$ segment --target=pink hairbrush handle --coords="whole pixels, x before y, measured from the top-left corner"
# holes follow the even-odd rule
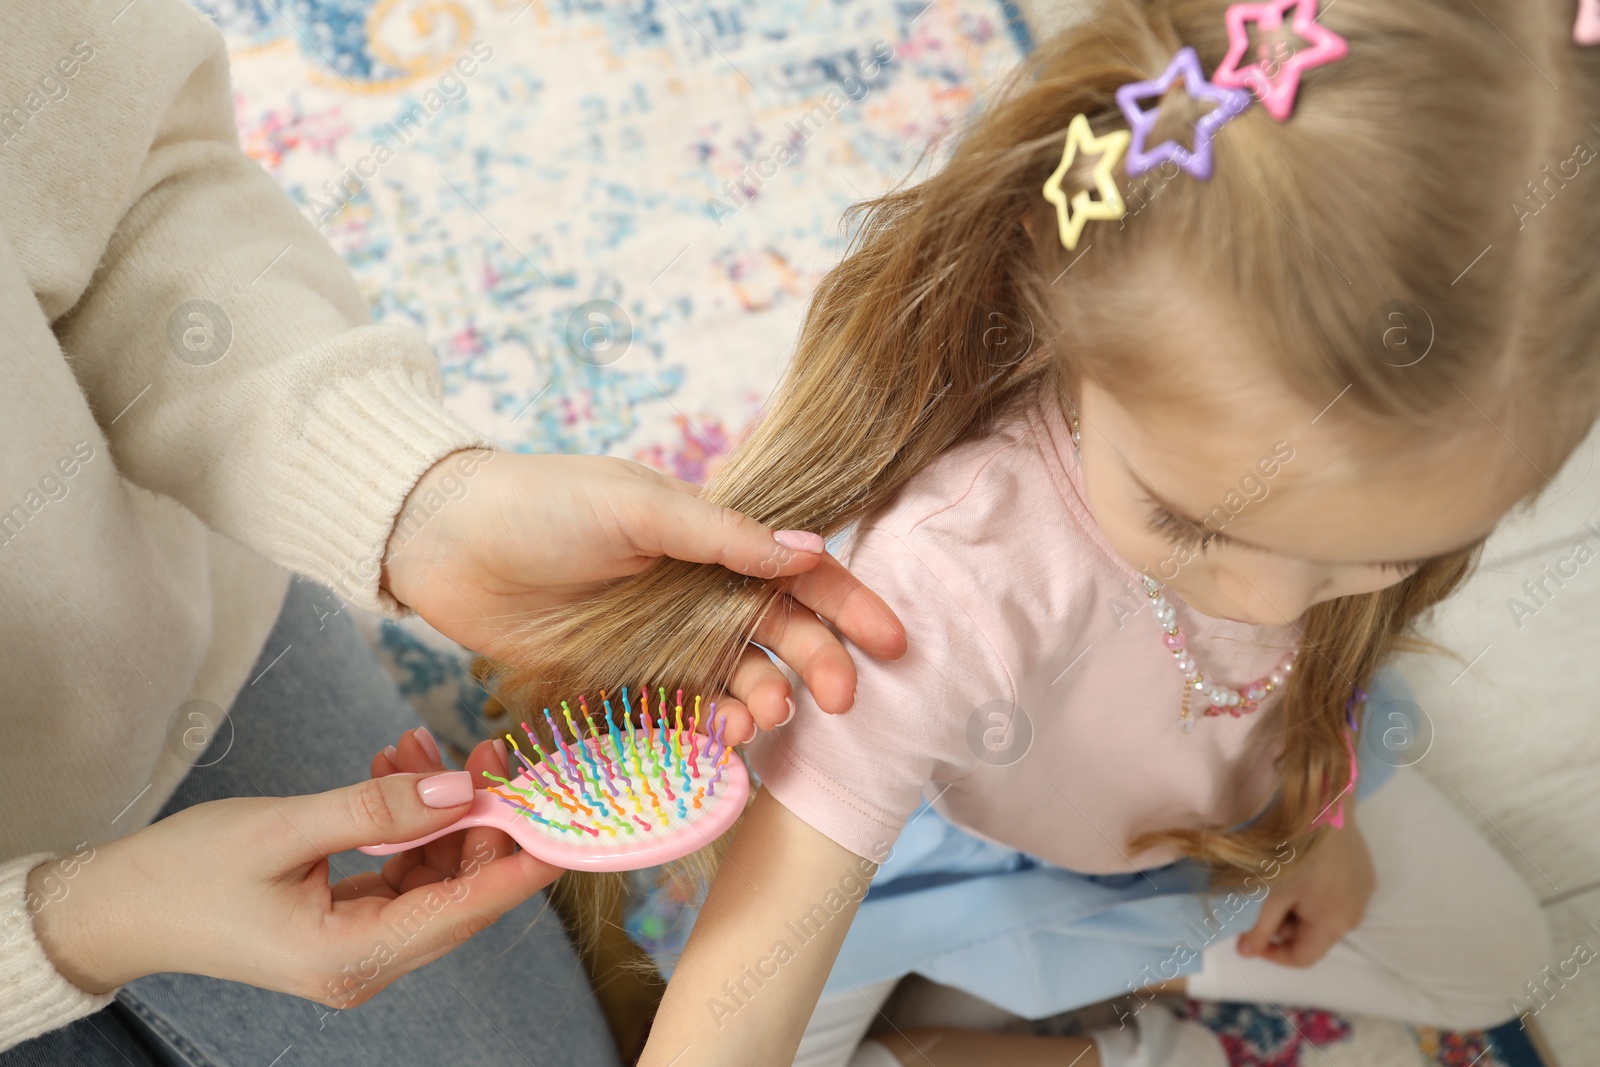
[[[507,832],[526,852],[548,863],[567,870],[622,871],[665,864],[708,845],[731,827],[743,810],[749,794],[749,778],[741,759],[731,758],[725,765],[714,796],[707,797],[707,806],[692,820],[646,834],[615,834],[603,827],[593,835],[565,841],[551,836],[536,823],[489,790],[476,790],[470,811],[444,829],[404,842],[364,846],[358,850],[369,855],[388,855],[415,848],[454,832],[472,827],[488,827]],[[532,783],[525,771],[512,780],[512,785],[526,788]]]

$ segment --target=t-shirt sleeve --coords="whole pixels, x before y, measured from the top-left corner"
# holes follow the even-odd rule
[[[888,603],[906,626],[909,649],[899,660],[881,662],[846,640],[859,675],[854,707],[844,715],[825,714],[803,687],[796,690],[796,715],[788,725],[765,735],[752,745],[750,760],[764,787],[793,814],[843,847],[873,862],[882,862],[930,783],[950,782],[969,773],[979,764],[978,751],[969,740],[969,723],[993,700],[1015,700],[1013,681],[979,626],[936,576],[939,561],[926,549],[881,529],[864,531],[847,560],[850,571]]]

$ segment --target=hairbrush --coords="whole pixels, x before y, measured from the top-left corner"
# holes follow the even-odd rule
[[[568,739],[547,707],[543,714],[553,740],[549,752],[526,722],[521,724],[535,758],[531,760],[513,735],[505,734],[521,770],[510,779],[483,771],[494,784],[476,792],[470,811],[447,827],[410,841],[361,847],[364,854],[386,855],[414,848],[461,829],[481,826],[504,830],[528,853],[563,870],[620,871],[660,865],[705,847],[730,828],[743,810],[749,794],[749,777],[743,763],[724,741],[725,720],[710,703],[705,733],[701,733],[700,697],[695,697],[692,717],[685,723],[682,689],[670,715],[665,687],[658,687],[659,699],[653,722],[646,688],[640,695],[641,710],[636,725],[627,687],[622,688],[623,728],[619,730],[611,701],[601,692],[606,729],[598,729],[586,699],[578,697],[579,715],[588,732],[577,724],[568,701],[560,702]]]

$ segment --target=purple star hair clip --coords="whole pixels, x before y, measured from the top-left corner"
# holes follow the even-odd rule
[[[1251,94],[1243,90],[1215,85],[1204,77],[1195,48],[1185,47],[1176,54],[1164,73],[1157,79],[1126,84],[1116,91],[1115,98],[1132,131],[1132,138],[1124,168],[1129,176],[1140,174],[1163,162],[1170,160],[1199,180],[1208,180],[1212,173],[1212,141],[1217,131],[1247,108],[1252,100]],[[1217,104],[1195,124],[1194,147],[1192,151],[1172,140],[1164,141],[1151,150],[1145,146],[1154,128],[1159,114],[1159,105],[1146,112],[1138,106],[1141,99],[1159,98],[1171,88],[1180,73],[1184,76],[1186,92],[1194,99],[1211,101]]]
[[[1346,39],[1317,23],[1320,0],[1272,0],[1264,3],[1236,3],[1228,8],[1225,16],[1231,48],[1212,76],[1217,85],[1253,90],[1269,114],[1278,121],[1286,121],[1293,110],[1302,75],[1306,70],[1341,59],[1349,52]],[[1239,64],[1251,46],[1245,23],[1255,21],[1260,36],[1273,41],[1271,49],[1264,39],[1259,48],[1259,60],[1241,68]],[[1295,8],[1291,27],[1294,34],[1309,44],[1304,49],[1280,37],[1289,8]]]

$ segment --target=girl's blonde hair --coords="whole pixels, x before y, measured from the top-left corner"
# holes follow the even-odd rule
[[[1218,133],[1214,178],[1117,175],[1131,205],[1123,223],[1092,222],[1076,252],[1062,250],[1040,188],[1059,160],[1068,122],[1084,112],[1097,133],[1126,126],[1112,99],[1118,86],[1154,76],[1187,44],[1210,72],[1227,51],[1223,0],[1108,0],[1090,22],[1046,41],[928,179],[854,207],[851,250],[817,287],[794,356],[764,418],[702,494],[773,526],[834,533],[880,514],[912,476],[954,446],[985,433],[1010,406],[1090,380],[1130,405],[1182,402],[1186,384],[1208,380],[1202,343],[1179,355],[1165,298],[1209,308],[1218,332],[1254,351],[1293,392],[1318,408],[1339,396],[1334,416],[1358,445],[1413,441],[1487,417],[1535,467],[1551,473],[1595,419],[1600,327],[1600,197],[1571,185],[1600,181],[1584,169],[1585,103],[1600,100],[1600,50],[1573,46],[1569,0],[1343,0],[1324,7],[1321,23],[1349,39],[1348,57],[1305,73],[1296,113],[1281,124],[1254,106]],[[530,623],[526,661],[500,671],[501,699],[533,708],[632,681],[719,692],[762,616],[794,609],[776,584],[709,566],[666,560],[595,598]],[[1213,866],[1222,881],[1243,878],[1285,842],[1307,848],[1315,815],[1347,784],[1346,702],[1424,613],[1461,583],[1475,552],[1435,559],[1389,589],[1317,604],[1302,618],[1303,651],[1284,695],[1281,789],[1273,805],[1247,829],[1176,828],[1128,843],[1134,853],[1163,842]],[[1422,321],[1411,321],[1413,347],[1389,349],[1382,342],[1392,301],[1431,321],[1431,348]],[[1155,139],[1182,133],[1197,115],[1180,93],[1166,98]],[[1089,159],[1068,176],[1067,194],[1090,186]]]

